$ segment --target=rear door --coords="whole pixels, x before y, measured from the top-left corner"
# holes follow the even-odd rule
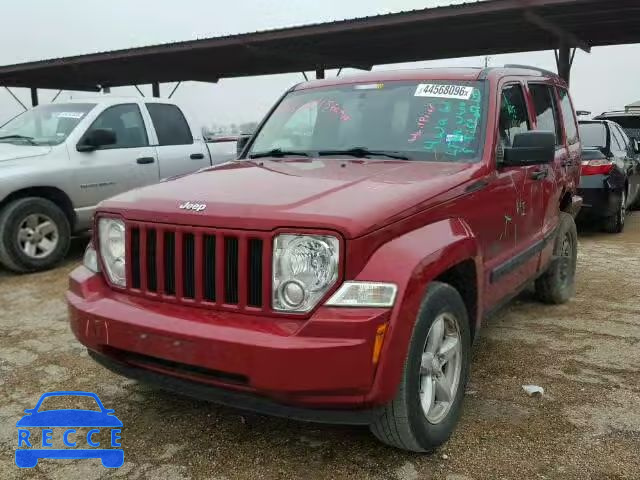
[[[156,139],[156,150],[159,162],[160,175],[162,179],[174,176],[193,172],[199,169],[210,165],[209,153],[202,138],[195,139],[188,123],[180,108],[173,104],[155,103],[148,102],[146,106],[154,127]]]
[[[557,87],[556,90],[560,108],[560,112],[564,129],[564,141],[567,151],[567,158],[563,165],[562,173],[565,177],[566,191],[575,191],[578,187],[580,176],[581,153],[582,149],[579,135],[576,115],[568,91],[562,87]]]
[[[543,193],[537,198],[543,213],[543,220],[541,226],[541,231],[543,235],[551,232],[556,225],[557,219],[557,212],[560,199],[561,190],[556,187],[561,177],[566,175],[566,170],[570,161],[567,147],[565,141],[561,116],[559,111],[557,99],[553,85],[543,83],[529,82],[528,87],[532,104],[532,113],[534,117],[535,127],[538,130],[555,132],[556,144],[554,163],[545,169],[546,175],[538,179]]]

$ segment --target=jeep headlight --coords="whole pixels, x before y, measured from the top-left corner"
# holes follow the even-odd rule
[[[112,284],[123,287],[126,287],[126,273],[125,256],[126,252],[125,241],[125,226],[123,221],[115,218],[100,218],[98,226],[100,253],[108,277]]]
[[[272,281],[273,305],[275,310],[294,312],[306,312],[312,309],[335,283],[338,277],[339,243],[338,238],[328,235],[302,235],[284,234],[276,237],[273,249],[273,276]]]

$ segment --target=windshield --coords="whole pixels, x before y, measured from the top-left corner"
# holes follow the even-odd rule
[[[38,106],[19,115],[0,127],[0,142],[10,142],[15,144],[36,145],[54,145],[64,142],[84,116],[91,111],[95,104],[83,103],[69,103],[67,104],[53,104]]]
[[[594,147],[603,148],[607,147],[607,134],[605,126],[603,123],[589,122],[591,123],[579,123],[579,132],[582,145],[586,147]]]
[[[350,150],[358,155],[375,157],[385,152],[419,161],[475,161],[481,156],[484,116],[484,83],[463,81],[423,81],[426,83],[400,82],[344,85],[295,91],[287,95],[270,116],[258,134],[249,152],[249,156],[276,150],[283,152],[289,151],[313,156]]]

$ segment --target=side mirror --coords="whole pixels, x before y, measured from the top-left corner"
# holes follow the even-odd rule
[[[515,135],[511,147],[504,147],[504,158],[503,165],[508,166],[524,166],[542,164],[547,164],[553,162],[555,155],[555,150],[556,144],[555,133],[547,131],[529,131]]]
[[[249,141],[252,137],[252,134],[241,134],[238,138],[236,145],[236,154],[237,154],[236,158],[240,158],[245,148]]]
[[[114,131],[104,129],[95,129],[87,132],[77,146],[77,150],[80,152],[87,152],[92,151],[104,146],[113,145],[117,143],[117,137]]]

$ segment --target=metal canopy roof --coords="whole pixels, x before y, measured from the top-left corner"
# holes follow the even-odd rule
[[[266,31],[99,53],[0,67],[0,84],[9,87],[22,87],[96,91],[103,87],[190,80],[214,82],[223,78],[294,72],[344,67],[369,68],[374,65],[447,58],[552,49],[562,46],[580,47],[588,51],[591,46],[597,46],[640,42],[640,2],[636,0],[487,0],[487,1]]]

